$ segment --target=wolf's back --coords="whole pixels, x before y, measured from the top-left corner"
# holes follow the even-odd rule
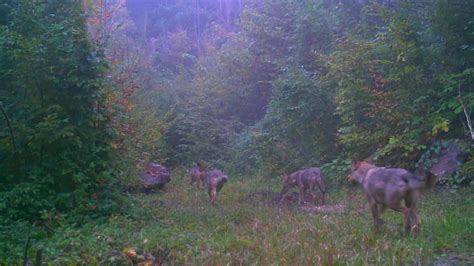
[[[373,179],[369,182],[379,181],[386,182],[390,182],[390,181],[394,182],[398,180],[406,183],[409,188],[417,190],[427,189],[433,186],[436,182],[435,180],[433,184],[433,180],[431,176],[427,176],[424,178],[418,176],[405,169],[399,168],[393,168],[377,167],[369,170],[368,175],[369,179]]]
[[[305,184],[307,185],[316,182],[316,183],[322,192],[325,192],[324,178],[321,171],[318,167],[311,167],[313,168],[304,169],[294,172],[290,175],[297,181],[298,184]]]

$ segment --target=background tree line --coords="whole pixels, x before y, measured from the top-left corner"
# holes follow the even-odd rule
[[[136,26],[135,35],[150,47],[150,70],[156,72],[157,84],[138,93],[154,98],[158,87],[163,99],[145,103],[160,116],[168,115],[168,125],[162,137],[167,149],[155,155],[171,165],[191,164],[196,160],[231,169],[238,173],[258,173],[269,176],[311,165],[324,165],[336,178],[346,168],[351,158],[361,159],[372,155],[379,164],[415,169],[420,164],[430,164],[419,160],[423,154],[437,150],[449,140],[458,138],[472,141],[469,112],[473,105],[472,78],[473,56],[473,1],[335,1],[247,0],[243,1],[185,1],[127,2],[127,8]],[[462,176],[472,178],[472,160],[464,165]]]

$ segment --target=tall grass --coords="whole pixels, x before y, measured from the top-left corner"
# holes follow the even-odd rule
[[[420,206],[420,214],[422,222],[422,233],[415,239],[403,231],[403,216],[388,209],[383,216],[385,223],[384,230],[376,235],[372,230],[373,225],[362,191],[355,187],[339,189],[332,188],[327,198],[329,205],[343,204],[344,209],[338,212],[308,214],[294,204],[286,205],[269,204],[269,199],[255,194],[259,191],[279,191],[279,181],[247,178],[238,180],[231,178],[219,194],[218,206],[211,207],[206,190],[188,186],[188,179],[180,175],[162,191],[150,195],[138,194],[132,196],[135,216],[114,216],[105,221],[87,221],[79,225],[66,224],[58,228],[51,237],[33,241],[31,251],[43,248],[45,260],[54,263],[82,262],[91,263],[127,262],[128,258],[121,252],[128,247],[135,248],[139,254],[150,253],[167,265],[194,264],[222,265],[227,264],[289,265],[314,264],[318,265],[363,264],[425,264],[449,262],[470,264],[474,262],[474,199],[472,191],[462,190],[452,193],[448,190],[440,190],[423,195]],[[7,252],[3,242],[2,260],[19,262],[23,245],[10,244],[11,251]]]

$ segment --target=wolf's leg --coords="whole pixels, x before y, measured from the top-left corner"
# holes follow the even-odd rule
[[[217,203],[217,193],[216,188],[213,188],[211,192],[211,203],[212,205],[216,205]]]
[[[304,204],[304,202],[305,187],[304,186],[300,186],[299,189],[299,198],[298,205],[302,205],[303,202]]]
[[[401,212],[405,217],[405,221],[404,228],[409,230],[410,226],[410,218],[409,216],[410,212],[410,208],[402,207],[401,204],[401,200],[395,202],[389,206],[393,210]]]
[[[315,191],[315,185],[314,183],[311,187],[310,185],[310,193],[312,197],[312,201],[313,205],[316,205],[316,201],[317,199]]]
[[[421,229],[421,225],[417,209],[415,206],[412,206],[412,207],[407,210],[409,210],[407,216],[407,221],[405,224],[405,230],[408,234],[411,231],[414,237],[416,237],[419,233]]]
[[[374,202],[370,202],[369,200],[369,206],[372,213],[373,218],[374,222],[375,229],[376,233],[377,231],[378,233],[381,226],[381,219],[379,217],[378,212],[378,208],[376,203]]]
[[[324,205],[325,203],[325,187],[324,182],[322,176],[318,176],[320,177],[316,179],[316,184],[318,188],[321,193],[322,204],[320,205]]]
[[[379,210],[378,210],[379,212],[379,214],[381,217],[384,212],[386,208],[386,206],[387,205],[383,204],[378,205],[380,206]],[[380,217],[379,216],[379,221],[382,225],[384,223],[383,219]]]
[[[377,205],[378,217],[378,222],[381,227],[384,223],[383,218],[382,220],[382,215],[384,212],[386,208],[386,205],[384,204],[375,204]]]
[[[416,237],[420,231],[421,229],[421,225],[416,205],[417,200],[419,195],[419,191],[412,191],[406,196],[405,200],[405,204],[409,210],[408,216],[409,218],[410,223],[407,225],[405,225],[405,230],[408,232],[412,231],[414,237]]]

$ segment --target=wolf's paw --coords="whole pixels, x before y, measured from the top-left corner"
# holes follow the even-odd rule
[[[420,225],[414,224],[416,225],[411,226],[411,230],[413,237],[417,237],[417,236],[420,232],[421,229]]]

